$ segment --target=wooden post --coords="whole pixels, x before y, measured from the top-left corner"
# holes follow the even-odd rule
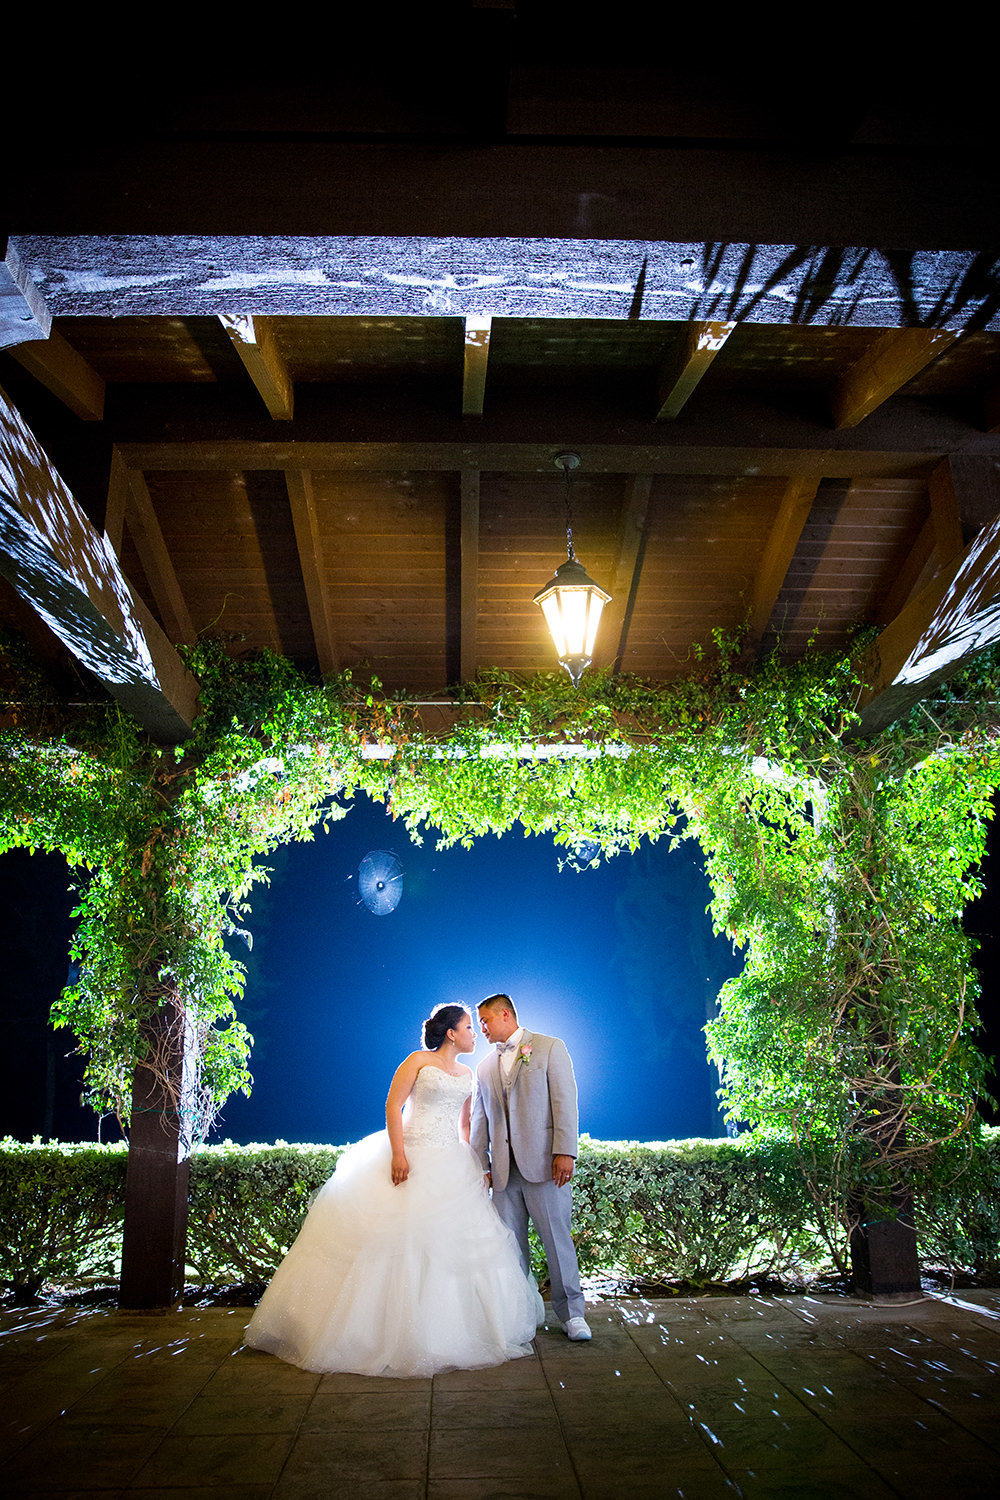
[[[177,1001],[166,1001],[144,1028],[150,1062],[138,1065],[134,1074],[125,1203],[123,1247],[119,1302],[121,1309],[154,1311],[175,1308],[183,1289],[184,1277],[191,1134],[191,1081],[194,1048],[191,1030]]]
[[[865,1217],[867,1204],[858,1202],[859,1223],[850,1236],[850,1248],[853,1288],[857,1295],[883,1301],[908,1299],[921,1295],[921,1289],[912,1195],[899,1195],[893,1206],[895,1217],[877,1217],[871,1220]]]

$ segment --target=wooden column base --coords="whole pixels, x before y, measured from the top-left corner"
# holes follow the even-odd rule
[[[850,1244],[853,1286],[856,1294],[878,1301],[908,1300],[922,1293],[915,1230],[913,1226],[913,1206],[910,1200],[901,1206],[897,1218],[866,1222],[864,1213],[861,1223],[851,1236]]]

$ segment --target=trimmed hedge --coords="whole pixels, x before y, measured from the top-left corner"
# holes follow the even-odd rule
[[[812,1216],[791,1142],[749,1135],[733,1140],[693,1140],[658,1143],[600,1142],[583,1137],[574,1185],[574,1230],[583,1274],[647,1282],[682,1282],[695,1287],[765,1278],[805,1280],[829,1268],[829,1254]],[[7,1139],[0,1146],[0,1275],[19,1300],[30,1300],[42,1286],[113,1275],[120,1252],[127,1146],[24,1144]],[[198,1282],[267,1281],[294,1238],[313,1195],[333,1170],[343,1148],[318,1145],[233,1145],[199,1148],[192,1156],[188,1246],[188,1266]],[[918,1207],[918,1233],[923,1264],[981,1276],[1000,1276],[1000,1129],[984,1129],[973,1150],[947,1159],[945,1185]],[[539,1246],[535,1246],[538,1271],[545,1269]]]
[[[0,1142],[0,1275],[12,1288],[16,1301],[31,1301],[45,1282],[62,1282],[99,1274],[114,1275],[121,1248],[127,1155],[125,1142],[114,1145],[19,1143],[8,1138]]]

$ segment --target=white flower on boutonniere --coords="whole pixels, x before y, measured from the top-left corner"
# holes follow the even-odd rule
[[[518,1050],[518,1057],[520,1061],[526,1064],[530,1061],[532,1047],[530,1043],[522,1043]]]

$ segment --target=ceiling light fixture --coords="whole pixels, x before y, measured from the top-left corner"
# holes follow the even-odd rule
[[[566,483],[565,492],[567,549],[568,557],[548,583],[534,595],[534,601],[542,610],[554,641],[558,657],[576,688],[586,667],[590,665],[603,607],[612,599],[587,573],[576,557],[573,546],[570,501],[570,476],[581,464],[577,453],[565,452],[557,455],[553,462],[563,471]]]

